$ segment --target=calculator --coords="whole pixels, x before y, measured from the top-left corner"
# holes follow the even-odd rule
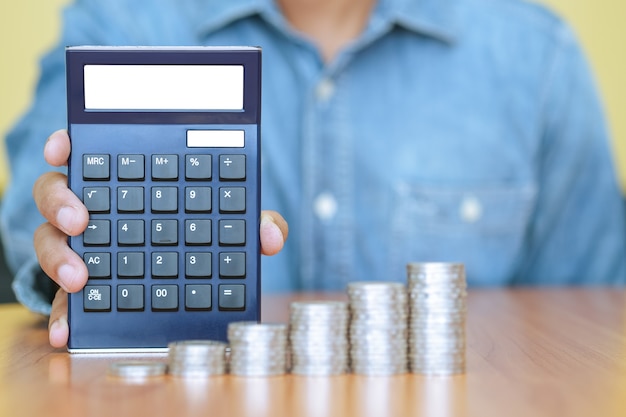
[[[89,222],[83,234],[68,239],[71,247],[84,261],[90,274],[84,290],[69,295],[69,352],[125,352],[166,351],[169,342],[193,339],[226,340],[227,324],[233,321],[260,321],[260,165],[261,49],[254,47],[101,47],[81,46],[66,48],[68,130],[72,146],[67,178],[70,188],[83,202],[89,211]]]

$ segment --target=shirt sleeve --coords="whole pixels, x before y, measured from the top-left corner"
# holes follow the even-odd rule
[[[626,282],[626,234],[624,202],[617,179],[615,165],[612,159],[611,144],[598,91],[586,59],[571,30],[562,25],[557,35],[559,41],[555,49],[551,66],[547,74],[541,111],[544,115],[541,128],[542,145],[536,158],[539,192],[533,220],[528,235],[526,256],[522,261],[519,278],[525,284],[549,284],[622,285]]]

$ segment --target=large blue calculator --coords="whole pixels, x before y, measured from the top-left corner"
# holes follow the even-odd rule
[[[69,296],[69,352],[120,352],[165,351],[169,342],[192,339],[225,340],[228,322],[260,319],[260,161],[261,49],[252,47],[68,47],[66,51],[68,126],[72,149],[69,164],[69,186],[89,210],[90,220],[84,233],[69,240],[71,248],[83,258],[89,272],[89,278],[84,290]]]

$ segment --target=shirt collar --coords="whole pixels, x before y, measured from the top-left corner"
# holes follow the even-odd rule
[[[459,26],[457,9],[459,0],[380,0],[372,17],[373,19],[382,20],[391,25],[395,24],[413,32],[449,43],[453,43],[458,36]],[[197,24],[198,35],[206,35],[239,20],[255,15],[260,15],[275,24],[283,20],[274,0],[196,0],[196,4],[201,5],[196,15],[200,17]]]

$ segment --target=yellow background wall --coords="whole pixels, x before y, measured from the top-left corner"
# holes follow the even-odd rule
[[[586,50],[598,79],[601,92],[604,98],[612,131],[615,157],[620,169],[621,182],[626,190],[626,115],[622,114],[626,108],[626,47],[623,43],[626,39],[626,0],[541,0],[566,17],[576,29]],[[0,137],[2,137],[28,105],[38,73],[39,56],[56,41],[59,27],[59,11],[71,0],[5,0],[0,2],[0,50],[3,56],[0,68],[0,92],[1,96],[0,119]],[[3,153],[0,151],[0,192],[7,179],[7,168]]]

